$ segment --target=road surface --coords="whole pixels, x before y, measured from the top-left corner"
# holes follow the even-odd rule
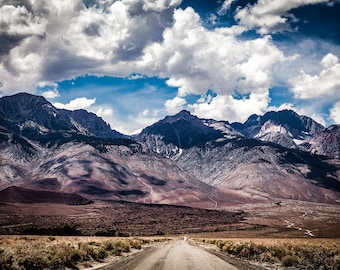
[[[105,267],[105,270],[153,270],[225,270],[236,270],[239,269],[229,264],[221,259],[198,247],[190,245],[187,241],[181,240],[160,245],[144,252],[123,264],[109,266]]]

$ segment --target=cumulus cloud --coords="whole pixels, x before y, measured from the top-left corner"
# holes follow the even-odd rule
[[[53,90],[48,90],[41,93],[41,95],[47,99],[53,99],[60,96],[60,95],[57,89],[51,89]]]
[[[194,101],[190,100],[190,108],[201,117],[211,117],[236,121],[243,121],[249,114],[265,112],[270,101],[268,89],[275,84],[277,67],[289,59],[267,34],[287,29],[287,18],[290,10],[303,5],[325,2],[327,0],[302,0],[270,1],[260,0],[255,4],[237,10],[236,15],[240,25],[207,29],[202,25],[200,16],[192,8],[180,9],[181,0],[85,0],[63,1],[7,0],[6,4],[0,2],[0,90],[1,94],[10,94],[23,91],[42,94],[51,99],[59,95],[57,88],[52,86],[57,82],[68,80],[84,75],[124,77],[134,79],[152,76],[166,79],[169,86],[178,88],[178,96],[164,102],[165,98],[159,102],[164,105],[164,111],[174,113],[187,105],[187,96],[197,95],[205,98]],[[339,61],[337,56],[329,55],[320,62],[324,70],[316,76],[303,73],[291,80],[292,90],[298,98],[309,98],[312,94],[305,89],[303,83],[317,86],[320,94],[333,95],[337,86],[335,78],[339,76]],[[95,99],[79,98],[65,104],[57,104],[57,106],[70,109],[87,108],[114,122],[114,111],[108,107],[96,108]],[[248,29],[256,29],[263,36],[252,39],[240,39],[239,35]],[[148,112],[134,117],[142,124],[155,119],[161,114],[154,115]],[[224,15],[233,4],[234,0],[223,0],[217,14]],[[212,90],[217,96],[204,97],[208,90]],[[235,98],[235,92],[244,98]]]
[[[210,118],[218,120],[227,120],[233,122],[243,122],[252,114],[263,114],[266,110],[268,105],[269,99],[269,92],[263,93],[254,93],[250,94],[249,98],[240,99],[236,99],[229,95],[219,95],[211,99],[210,103],[197,103],[189,106],[193,111],[194,114],[200,117],[205,118]]]
[[[59,0],[53,1],[28,1],[9,1],[8,5],[0,4],[0,22],[1,26],[0,39],[2,45],[0,51],[1,92],[8,93],[19,91],[34,92],[34,88],[39,81],[46,81],[55,82],[73,78],[84,74],[122,76],[129,76],[136,68],[134,61],[142,55],[145,47],[154,42],[162,42],[162,34],[165,28],[170,27],[174,22],[173,13],[180,0],[136,1],[125,0],[119,1],[84,1],[78,0],[67,2]]]
[[[239,20],[239,24],[243,25],[250,29],[256,29],[257,32],[263,35],[271,33],[275,33],[287,30],[291,30],[287,20],[296,20],[292,14],[288,12],[295,8],[306,5],[312,4],[327,3],[333,2],[335,1],[323,0],[293,0],[277,1],[259,0],[256,4],[252,5],[248,5],[244,8],[239,10],[235,16],[236,19]]]
[[[239,111],[234,104],[243,104],[247,102],[231,98],[235,91],[252,96],[266,96],[269,88],[273,83],[273,67],[287,59],[280,49],[275,46],[269,36],[265,36],[251,40],[241,40],[237,37],[246,29],[242,26],[222,27],[207,31],[201,23],[200,17],[191,7],[184,10],[177,8],[181,0],[134,1],[136,0],[104,1],[87,0],[83,2],[79,0],[66,3],[60,0],[52,1],[39,1],[27,0],[26,5],[20,6],[10,5],[12,18],[28,19],[28,30],[19,25],[17,33],[9,28],[6,33],[21,36],[25,33],[25,38],[18,43],[13,43],[0,61],[1,85],[0,91],[4,93],[19,91],[35,92],[38,82],[52,83],[73,78],[86,74],[128,77],[132,74],[140,74],[140,76],[156,76],[167,79],[167,85],[178,88],[178,96],[165,103],[165,109],[171,113],[185,105],[185,97],[192,94],[203,95],[210,89],[218,95],[213,102],[205,104],[197,102],[196,110],[202,115],[212,109],[223,101],[230,102],[235,114]],[[84,108],[88,103],[79,101],[64,105],[65,108]],[[223,3],[221,11],[228,9],[233,2],[228,0]],[[262,103],[258,108],[254,105],[254,113],[263,110]],[[4,12],[9,7],[1,5],[0,12]],[[44,94],[52,96],[55,92],[47,92]],[[268,102],[268,97],[263,102]],[[204,106],[211,109],[203,109]]]
[[[235,1],[233,0],[225,0],[222,5],[218,11],[218,15],[223,16],[221,15],[225,15],[231,6],[231,4]]]
[[[199,15],[190,8],[183,10],[179,9],[174,12],[175,23],[172,27],[165,30],[163,35],[164,39],[163,44],[156,44],[148,47],[145,51],[144,62],[150,61],[162,77],[169,77],[168,85],[179,88],[179,96],[183,97],[189,94],[203,94],[209,89],[220,94],[232,94],[235,89],[243,93],[254,91],[265,92],[272,82],[272,68],[274,64],[284,61],[285,57],[281,51],[274,45],[269,37],[265,37],[252,40],[240,41],[230,32],[230,28],[218,28],[210,32],[201,25]]]
[[[207,101],[202,103],[198,102],[190,106],[198,116],[205,117],[223,119],[227,116],[240,121],[249,115],[245,116],[248,112],[253,113],[262,112],[269,103],[268,90],[273,83],[273,74],[274,66],[278,65],[287,60],[283,53],[273,44],[271,38],[267,36],[251,40],[240,41],[236,38],[240,29],[234,29],[237,33],[233,33],[231,28],[219,28],[209,31],[202,26],[198,15],[191,7],[184,10],[177,9],[174,15],[175,23],[172,27],[165,30],[163,35],[164,39],[163,44],[154,44],[146,48],[144,58],[140,61],[151,62],[149,66],[154,67],[162,77],[170,78],[166,82],[170,86],[179,88],[177,98],[166,103],[166,107],[171,107],[175,101],[181,101],[183,106],[185,97],[189,95],[203,95],[210,89],[218,95],[211,102]],[[251,95],[250,100],[239,100],[232,97],[235,91],[243,95]],[[257,96],[261,96],[262,100],[257,100]],[[248,106],[254,101],[254,106]]]
[[[268,111],[275,111],[288,110],[292,110],[296,111],[297,110],[294,106],[294,104],[290,103],[284,103],[278,106],[270,106],[268,107]]]
[[[176,113],[183,109],[183,107],[186,103],[186,100],[184,98],[178,97],[173,98],[175,99],[167,100],[165,103],[165,107],[167,111],[167,112],[172,113],[170,114]]]
[[[334,121],[335,124],[340,124],[340,101],[336,102],[332,108],[331,107],[330,114],[330,119]]]
[[[2,5],[0,9],[0,44],[1,42],[0,51],[0,56],[7,54],[10,50],[20,44],[22,40],[28,37],[33,36],[38,36],[42,37],[44,33],[47,22],[45,18],[38,17],[29,12],[25,6]]]
[[[2,92],[13,91],[21,83],[30,90],[37,82],[45,80],[52,82],[73,78],[85,74],[119,76],[128,76],[133,73],[170,78],[167,84],[179,88],[179,95],[183,96],[193,92],[202,93],[211,88],[216,91],[232,91],[236,88],[253,87],[255,88],[270,84],[271,77],[270,70],[272,64],[283,59],[283,55],[267,37],[244,42],[237,40],[234,35],[243,32],[243,27],[219,28],[210,32],[201,25],[199,16],[191,7],[184,10],[174,8],[179,5],[180,0],[138,1],[125,0],[116,1],[104,6],[102,2],[87,1],[87,6],[78,0],[66,5],[63,1],[44,1],[39,4],[32,2],[30,12],[28,8],[10,6],[13,11],[19,8],[23,9],[32,22],[32,28],[24,42],[15,43],[0,66],[5,75],[1,78]],[[258,65],[252,57],[261,57],[268,65]],[[21,13],[12,13],[12,17],[22,18]],[[242,75],[241,83],[238,83],[239,71]],[[5,11],[6,6],[1,6],[0,10]],[[7,30],[7,35],[15,30]],[[45,37],[39,40],[38,35]]]
[[[332,97],[339,92],[340,86],[340,65],[338,57],[329,52],[321,61],[320,65],[321,64],[323,68],[321,72],[314,76],[306,73],[302,70],[300,75],[290,80],[292,86],[292,90],[295,95],[295,97],[303,99],[309,99],[321,97]]]
[[[81,97],[70,101],[70,102],[66,104],[55,102],[57,103],[53,103],[53,104],[56,108],[63,109],[71,110],[86,109],[88,108],[95,103],[96,99],[97,98],[89,99],[85,97]]]

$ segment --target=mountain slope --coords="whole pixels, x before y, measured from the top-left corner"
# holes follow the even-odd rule
[[[214,129],[205,125],[200,119],[195,116],[191,115],[190,112],[184,110],[179,113],[173,116],[168,116],[156,123],[144,129],[138,137],[140,140],[151,135],[160,136],[165,144],[172,144],[180,148],[189,148],[193,146],[203,146],[207,141],[214,140],[224,137],[223,136],[222,132]]]
[[[42,97],[32,95],[24,93],[20,93],[15,95],[1,98],[0,101],[0,111],[2,118],[1,125],[5,128],[10,128],[17,133],[28,138],[36,139],[40,137],[51,133],[58,132],[68,133],[81,132],[71,123],[70,119],[62,114],[60,114],[58,110]]]
[[[41,190],[66,193],[76,193],[89,199],[110,200],[120,200],[147,203],[159,203],[194,206],[208,208],[214,208],[216,204],[225,205],[234,201],[240,201],[240,196],[229,195],[196,179],[185,172],[171,160],[151,153],[142,145],[131,140],[123,139],[100,139],[92,138],[88,140],[68,142],[48,148],[32,144],[35,150],[33,155],[28,154],[20,144],[14,145],[10,142],[2,143],[2,151],[0,151],[0,185],[4,188],[15,185],[19,185],[24,188],[32,190]]]
[[[249,138],[255,138],[264,141],[270,141],[289,148],[297,148],[298,145],[309,140],[314,136],[324,130],[324,127],[308,117],[299,115],[290,109],[277,112],[268,112],[262,116],[256,115],[251,115],[244,124],[238,123],[232,123],[231,126]]]
[[[94,114],[82,110],[76,111],[58,110],[43,98],[27,94],[20,94],[10,97],[0,98],[0,184],[2,188],[17,186],[32,190],[42,190],[60,193],[76,193],[89,199],[121,200],[145,203],[158,203],[197,206],[212,208],[230,204],[283,199],[303,200],[317,202],[337,203],[340,199],[340,163],[338,159],[338,150],[333,144],[339,145],[339,126],[332,127],[322,132],[322,126],[311,119],[289,111],[267,113],[263,116],[251,116],[245,124],[230,124],[226,121],[216,121],[212,119],[201,119],[192,115],[187,111],[183,111],[173,116],[168,116],[151,126],[146,128],[133,140],[112,130],[108,124]],[[309,143],[292,150],[297,139],[305,140],[313,138]],[[300,147],[319,154],[328,155],[332,159],[302,151]]]
[[[339,198],[340,186],[339,175],[340,169],[338,165],[319,157],[297,149],[290,149],[295,146],[294,138],[306,139],[320,131],[321,126],[309,118],[299,116],[291,111],[269,113],[262,117],[253,116],[243,125],[230,125],[226,122],[219,122],[212,120],[200,119],[185,111],[178,114],[164,119],[149,127],[145,128],[139,137],[152,151],[174,160],[184,170],[207,184],[245,198],[265,200],[274,198],[329,202],[336,202]],[[171,134],[179,134],[186,138],[204,138],[198,143],[187,144],[180,147],[181,136],[171,136]],[[245,137],[234,129],[238,128],[248,136],[254,136],[255,139]],[[217,136],[207,136],[205,134],[212,134]],[[257,140],[260,136],[262,140]]]
[[[332,125],[323,131],[319,133],[313,138],[305,145],[306,149],[311,152],[316,154],[328,156],[333,158],[340,159],[340,125]]]
[[[223,139],[227,137],[243,136],[242,135],[230,127],[227,122],[217,121],[204,119],[204,120],[190,114],[190,112],[184,110],[173,116],[166,116],[165,118],[150,126],[145,128],[140,134],[136,136],[136,139],[142,142],[153,152],[175,160],[179,157],[184,149],[189,149],[194,146],[203,147],[209,141]]]
[[[203,148],[194,147],[187,151],[183,151],[181,155],[176,161],[181,168],[192,173],[195,177],[208,184],[241,195],[251,198],[261,199],[271,199],[276,198],[302,200],[320,202],[334,202],[340,199],[339,193],[340,191],[339,171],[340,167],[320,158],[301,151],[284,148],[274,144],[260,142],[256,140],[242,139],[238,139],[217,143],[212,142]]]
[[[56,140],[56,138],[67,138],[80,135],[87,136],[93,136],[107,138],[113,138],[124,137],[123,135],[113,130],[99,117],[92,113],[89,113],[83,110],[75,111],[61,110],[57,109],[49,102],[45,98],[24,93],[20,93],[15,95],[0,98],[0,131],[5,132],[14,133],[32,140],[47,143],[45,142]]]
[[[60,110],[61,113],[64,114],[72,119],[78,124],[79,124],[84,128],[85,128],[90,135],[101,138],[119,138],[128,137],[116,131],[111,129],[110,125],[103,121],[104,120],[96,115],[96,114],[88,112],[85,110],[76,110],[72,111],[66,110]]]
[[[71,193],[65,193],[49,191],[37,190],[33,190],[27,189],[20,187],[10,187],[0,191],[0,202],[3,203],[49,203],[58,204],[79,205],[83,205],[93,203],[93,202],[77,194]]]

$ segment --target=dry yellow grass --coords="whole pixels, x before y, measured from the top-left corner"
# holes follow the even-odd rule
[[[270,245],[309,245],[322,247],[327,248],[336,248],[336,247],[340,248],[340,238],[197,238],[197,240],[229,240],[235,243],[240,243],[251,242],[255,244],[261,244],[269,246]]]
[[[166,238],[147,238],[143,239],[137,238],[90,237],[42,236],[0,236],[0,269],[13,270],[36,269],[34,270],[45,269],[64,269],[68,268],[73,269],[88,267],[99,262],[104,262],[109,257],[121,256],[121,255],[129,252],[133,249],[141,249],[142,245],[169,240]]]
[[[293,267],[290,269],[340,269],[340,239],[314,238],[283,238],[238,238],[224,239],[200,238],[194,240],[200,243],[214,244],[224,253],[252,261],[275,265],[280,265],[286,267]]]

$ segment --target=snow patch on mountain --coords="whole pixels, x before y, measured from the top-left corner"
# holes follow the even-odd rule
[[[267,120],[262,126],[260,130],[254,137],[255,138],[261,139],[262,138],[269,134],[278,134],[276,133],[285,134],[291,136],[293,135],[283,126],[279,124],[277,124],[271,120]]]
[[[230,124],[226,121],[217,121],[210,119],[202,119],[203,122],[207,127],[212,128],[218,131],[222,132],[225,138],[230,139],[232,139],[238,137],[243,137],[243,135],[230,126]]]
[[[28,120],[21,124],[19,124],[19,127],[21,131],[25,129],[37,130],[40,135],[45,134],[51,131],[51,130],[47,128],[42,125],[38,124],[38,123],[31,120]]]

